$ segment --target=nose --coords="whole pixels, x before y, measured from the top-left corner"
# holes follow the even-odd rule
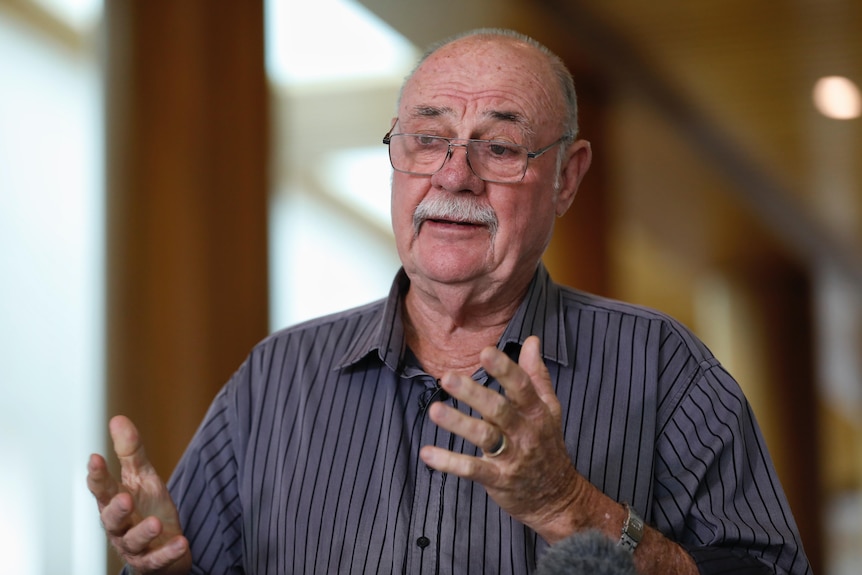
[[[476,175],[471,165],[467,151],[467,143],[450,142],[447,156],[442,166],[432,177],[432,184],[438,187],[452,191],[478,191],[484,182]]]

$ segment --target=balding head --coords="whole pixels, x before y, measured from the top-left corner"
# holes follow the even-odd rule
[[[522,49],[534,51],[541,57],[558,92],[562,107],[558,112],[564,132],[570,134],[574,141],[578,133],[578,116],[577,97],[572,75],[561,58],[535,39],[515,31],[507,29],[483,28],[460,33],[431,45],[405,80],[402,86],[399,98],[399,109],[404,90],[410,82],[416,72],[431,57],[443,49],[457,50],[458,46],[470,42],[486,43],[491,46],[507,44],[511,46],[518,46]]]

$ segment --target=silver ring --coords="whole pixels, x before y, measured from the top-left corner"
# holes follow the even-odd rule
[[[484,453],[487,457],[494,458],[502,454],[506,450],[508,443],[505,434],[501,433],[499,442],[490,450]]]

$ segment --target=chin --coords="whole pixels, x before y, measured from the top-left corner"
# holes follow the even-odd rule
[[[428,262],[414,266],[412,270],[405,269],[412,280],[415,277],[439,283],[448,284],[457,284],[469,282],[487,276],[489,271],[485,265],[472,265],[465,262],[457,262],[445,261],[443,262]]]

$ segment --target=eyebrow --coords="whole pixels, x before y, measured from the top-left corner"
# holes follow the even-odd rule
[[[492,111],[485,112],[484,115],[493,119],[521,125],[526,125],[526,121],[523,116],[515,112],[511,112],[491,110]]]
[[[483,113],[483,116],[496,120],[520,125],[526,127],[528,126],[526,119],[520,114],[516,112],[491,110]],[[438,117],[452,114],[453,110],[448,107],[424,106],[417,106],[413,108],[412,117]]]
[[[535,133],[529,122],[522,114],[512,111],[490,110],[483,113],[484,117],[497,121],[517,126],[524,135],[531,138]],[[410,117],[417,118],[435,118],[454,114],[453,108],[447,107],[441,107],[426,105],[420,105],[413,108]]]
[[[415,106],[410,117],[420,117],[429,118],[438,117],[454,113],[452,109],[447,107],[421,106]]]

